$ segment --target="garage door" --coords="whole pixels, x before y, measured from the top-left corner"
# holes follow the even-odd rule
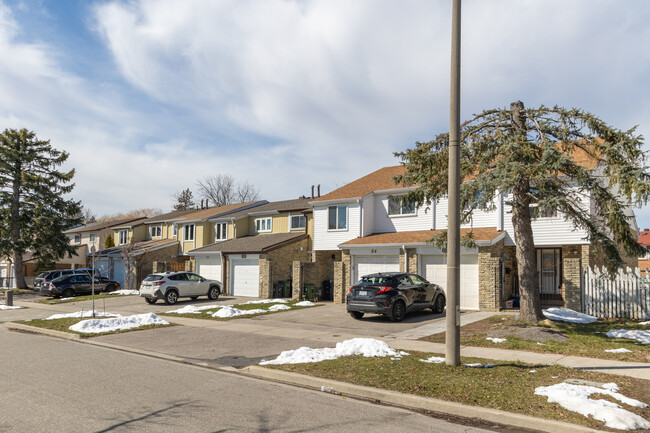
[[[95,264],[95,268],[100,271],[101,276],[105,277],[118,282],[122,285],[124,285],[124,267],[122,263],[121,259],[117,259],[105,257],[96,259]]]
[[[465,309],[479,310],[478,281],[478,255],[474,254],[468,255],[461,255],[460,276],[460,308]],[[447,286],[447,276],[446,255],[421,255],[422,267],[424,270],[424,277],[429,281],[440,285],[446,292]]]
[[[203,277],[207,279],[211,279],[220,281],[222,280],[221,261],[219,260],[197,260],[197,273]]]
[[[259,297],[259,260],[255,259],[241,259],[239,260],[231,260],[231,288],[233,296],[240,296]]]
[[[353,256],[354,266],[354,279],[356,283],[362,276],[374,273],[383,272],[399,272],[399,256],[391,255],[378,256],[372,255],[374,256]]]

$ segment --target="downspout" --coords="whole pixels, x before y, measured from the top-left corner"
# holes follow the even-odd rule
[[[408,256],[406,250],[405,245],[402,245],[402,249],[404,253],[405,271],[405,272],[409,272],[408,269],[409,269],[408,264]]]
[[[360,213],[359,211],[360,217],[360,226],[359,224],[360,230],[359,237],[363,237],[364,235],[363,218],[363,214],[362,199],[358,199],[357,201],[359,205]]]

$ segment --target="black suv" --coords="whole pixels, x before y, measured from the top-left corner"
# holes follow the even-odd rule
[[[437,314],[443,313],[446,302],[445,295],[441,287],[428,281],[416,274],[391,272],[371,274],[364,276],[353,286],[349,290],[346,301],[346,308],[349,314],[356,319],[361,319],[365,313],[374,313],[386,315],[393,321],[402,321],[408,312],[423,310],[428,308]]]
[[[93,271],[91,268],[79,268],[75,269],[52,270],[43,272],[36,277],[34,281],[34,290],[38,290],[39,288],[48,284],[55,279],[61,277],[61,276],[83,274],[81,275],[91,275]],[[99,270],[95,269],[95,276],[100,276]]]

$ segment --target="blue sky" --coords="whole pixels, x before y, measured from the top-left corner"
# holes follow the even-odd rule
[[[310,0],[142,0],[118,1],[46,0],[38,1],[0,0],[0,123],[2,129],[26,127],[70,154],[68,167],[76,169],[74,197],[98,215],[150,207],[170,210],[172,194],[190,186],[194,191],[198,178],[225,173],[259,186],[261,197],[272,201],[308,195],[311,185],[320,184],[324,193],[386,165],[399,163],[392,155],[447,130],[449,97],[450,1],[418,0]],[[504,107],[518,99],[531,107],[543,104],[584,108],[623,130],[639,124],[639,133],[650,137],[650,3],[646,1],[545,1],[465,0],[463,4],[462,119],[487,108]],[[650,208],[637,210],[639,227],[650,227]]]

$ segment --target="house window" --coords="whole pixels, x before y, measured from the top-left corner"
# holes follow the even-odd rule
[[[128,243],[128,231],[126,230],[120,230],[118,233],[118,244],[120,245]]]
[[[255,219],[255,228],[256,232],[271,232],[272,228],[272,219],[271,217],[267,217],[265,218],[261,218]]]
[[[172,227],[172,234],[173,238],[177,238],[178,226],[175,224],[173,224]]]
[[[215,238],[217,241],[220,240],[226,240],[227,238],[227,223],[219,223],[215,224]]]
[[[328,230],[343,230],[347,229],[347,205],[340,205],[338,206],[329,206],[328,211]]]
[[[183,240],[186,241],[194,241],[194,237],[195,225],[193,224],[189,225],[186,225],[182,228],[184,229],[183,234]]]
[[[75,234],[74,237],[74,242],[76,243],[80,243],[81,241],[81,235],[79,234]]]
[[[162,227],[161,225],[158,225],[154,226],[150,226],[149,229],[150,233],[150,237],[162,237]]]
[[[94,243],[96,239],[96,235],[94,234],[90,234],[89,237],[89,241],[90,243]]]
[[[306,224],[306,219],[304,215],[292,215],[290,218],[290,230],[300,229],[304,229]]]
[[[415,214],[416,210],[413,202],[406,200],[402,197],[389,197],[388,202],[388,214],[392,216],[395,215],[410,215]]]
[[[541,208],[536,204],[532,204],[534,205],[530,205],[530,214],[533,219],[542,218],[553,218],[557,217],[557,209],[553,208]]]

